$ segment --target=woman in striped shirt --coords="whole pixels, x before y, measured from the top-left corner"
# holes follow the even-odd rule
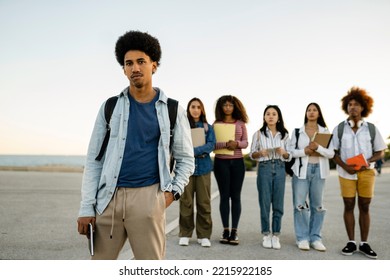
[[[279,238],[284,208],[285,178],[286,178],[285,167],[285,161],[291,160],[291,156],[287,151],[289,140],[288,130],[284,127],[284,122],[280,108],[276,105],[268,105],[264,111],[262,128],[253,134],[250,157],[258,162],[257,184],[260,209],[261,223],[261,232],[263,235],[263,247],[268,248],[281,249]],[[272,206],[272,226],[270,222],[270,212]]]
[[[225,244],[238,245],[239,243],[237,232],[241,211],[241,191],[245,174],[245,167],[242,150],[248,147],[248,141],[246,124],[249,120],[245,109],[242,103],[237,97],[229,95],[224,95],[218,99],[215,110],[215,121],[213,125],[214,128],[223,127],[223,130],[214,130],[216,135],[217,141],[215,146],[214,173],[218,185],[220,196],[220,213],[224,230],[219,243]],[[232,226],[230,231],[229,221],[230,211],[232,218]],[[228,131],[232,132],[228,139],[224,139]],[[230,200],[231,202],[231,210],[230,207]]]

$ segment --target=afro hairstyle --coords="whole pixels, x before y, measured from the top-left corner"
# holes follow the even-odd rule
[[[372,109],[374,101],[372,97],[369,96],[367,92],[363,89],[358,87],[352,87],[348,92],[346,96],[345,96],[341,99],[342,105],[341,107],[344,112],[348,115],[348,103],[352,100],[354,100],[360,104],[363,108],[361,115],[363,118],[367,117],[372,113]]]
[[[161,50],[159,42],[156,38],[152,36],[145,32],[137,31],[128,31],[123,35],[118,38],[115,48],[115,52],[116,58],[119,64],[123,67],[124,65],[124,59],[125,55],[128,51],[133,50],[141,51],[148,55],[153,62],[157,62],[157,66],[161,65],[160,64],[161,54]]]

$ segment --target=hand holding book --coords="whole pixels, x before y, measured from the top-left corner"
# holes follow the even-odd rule
[[[357,171],[361,169],[363,167],[368,167],[369,165],[364,155],[362,154],[360,154],[358,155],[347,159],[346,162],[349,165],[353,165],[355,170]]]

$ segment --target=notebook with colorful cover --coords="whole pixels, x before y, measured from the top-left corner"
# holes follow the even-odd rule
[[[355,165],[354,169],[356,170],[360,170],[362,166],[368,167],[369,165],[364,155],[362,154],[360,154],[358,155],[347,159],[346,162],[349,165]]]

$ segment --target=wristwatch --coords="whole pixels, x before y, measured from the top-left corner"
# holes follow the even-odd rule
[[[181,196],[179,192],[172,190],[172,193],[175,201],[179,200]]]

